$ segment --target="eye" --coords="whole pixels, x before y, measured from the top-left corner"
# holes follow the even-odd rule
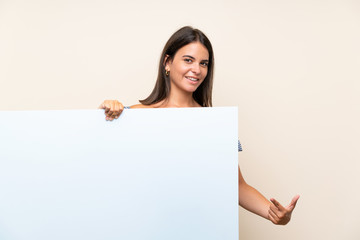
[[[189,58],[185,58],[184,61],[188,63],[191,63],[192,61],[193,60]]]
[[[200,64],[205,67],[207,67],[208,66],[208,62],[201,62]]]

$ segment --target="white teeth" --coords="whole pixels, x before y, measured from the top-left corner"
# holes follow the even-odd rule
[[[198,79],[190,77],[186,77],[190,80],[193,81],[198,81]]]

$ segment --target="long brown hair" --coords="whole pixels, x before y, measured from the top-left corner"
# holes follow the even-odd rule
[[[199,42],[204,45],[207,49],[209,54],[209,58],[208,69],[207,75],[201,85],[193,93],[193,97],[195,101],[199,104],[204,107],[212,107],[212,92],[213,80],[214,58],[212,46],[209,40],[204,33],[197,29],[195,29],[189,26],[185,26],[174,33],[167,42],[163,50],[161,55],[159,64],[157,80],[154,88],[151,94],[147,98],[143,100],[139,100],[141,104],[148,105],[155,104],[168,97],[170,92],[170,80],[169,76],[166,76],[165,70],[165,59],[167,55],[168,57],[166,61],[171,61],[174,57],[177,51],[184,46],[190,43],[195,42]]]

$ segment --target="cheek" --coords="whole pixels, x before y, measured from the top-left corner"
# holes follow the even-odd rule
[[[191,72],[191,68],[190,68],[187,66],[179,66],[177,70],[177,71],[179,75],[184,76],[190,73],[188,72]]]
[[[182,73],[186,72],[186,67],[184,65],[178,64],[175,66],[174,65],[173,72],[179,75],[184,74]]]
[[[208,71],[208,69],[204,69],[203,74],[203,78],[206,78]]]

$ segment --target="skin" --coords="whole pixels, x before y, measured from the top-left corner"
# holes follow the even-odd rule
[[[169,72],[171,87],[169,98],[152,105],[145,105],[139,104],[131,106],[131,108],[162,108],[185,107],[201,107],[192,97],[192,93],[197,89],[204,80],[207,74],[208,68],[207,64],[209,56],[208,52],[205,46],[198,42],[193,42],[179,49],[173,59],[165,58],[165,70]],[[273,198],[267,200],[259,191],[247,184],[243,177],[238,167],[239,205],[242,207],[278,225],[285,225],[290,221],[292,213],[300,196],[296,195],[291,201],[289,205],[285,207],[281,205],[278,201]],[[106,100],[98,107],[105,110],[106,120],[113,120],[118,118],[125,107],[119,101],[115,100]]]

